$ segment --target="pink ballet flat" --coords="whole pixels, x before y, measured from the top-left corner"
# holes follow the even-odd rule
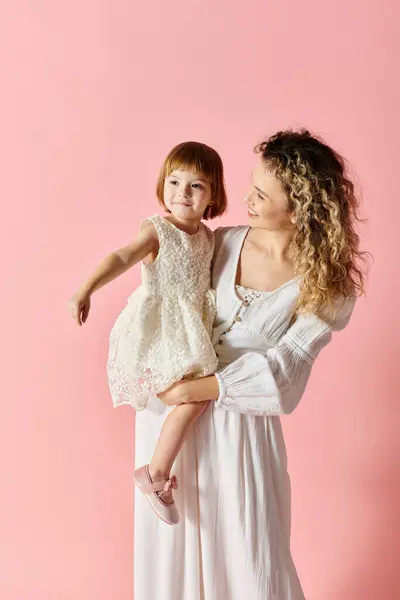
[[[155,492],[168,492],[172,489],[177,489],[178,485],[177,479],[174,475],[168,480],[153,482],[150,476],[149,469],[149,464],[141,467],[134,472],[134,482],[143,494],[158,517],[167,524],[174,525],[179,522],[179,514],[175,502],[168,504],[164,502],[160,496]]]

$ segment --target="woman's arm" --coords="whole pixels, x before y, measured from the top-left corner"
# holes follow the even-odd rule
[[[232,411],[254,415],[275,416],[292,413],[300,402],[309,379],[313,365],[322,350],[331,340],[333,331],[341,330],[347,325],[354,307],[354,298],[348,298],[334,319],[327,322],[313,315],[308,316],[300,315],[282,338],[277,346],[267,351],[266,355],[255,352],[248,352],[216,374],[219,383],[220,393],[216,405]]]
[[[256,352],[248,352],[219,371],[215,375],[202,379],[180,382],[159,397],[168,404],[177,404],[210,400],[217,400],[216,405],[228,410],[258,416],[272,416],[290,414],[297,406],[305,390],[313,364],[322,349],[331,341],[332,331],[343,329],[349,320],[354,304],[354,299],[350,299],[337,316],[335,322],[329,325],[315,316],[299,317],[282,338],[277,346],[267,351],[266,355]]]
[[[214,375],[194,380],[177,382],[164,392],[157,396],[168,405],[178,405],[186,403],[208,401],[216,401],[216,405],[232,411],[259,416],[271,416],[291,413],[300,401],[306,386],[311,370],[310,361],[301,356],[286,346],[283,340],[283,344],[264,355],[256,352],[248,352]]]
[[[166,391],[158,394],[158,396],[166,405],[178,405],[188,403],[217,400],[220,393],[219,385],[215,375],[209,376],[197,379],[180,381],[174,384]]]

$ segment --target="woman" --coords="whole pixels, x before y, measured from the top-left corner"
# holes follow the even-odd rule
[[[302,396],[314,361],[323,347],[330,341],[332,332],[345,328],[353,309],[355,296],[363,291],[363,273],[359,265],[363,255],[358,249],[358,237],[354,229],[358,206],[353,186],[346,176],[343,159],[325,144],[305,131],[299,132],[280,132],[258,147],[260,159],[254,171],[251,190],[247,198],[249,226],[217,229],[213,271],[213,285],[217,293],[217,317],[212,338],[219,358],[219,370],[215,375],[198,380],[180,382],[151,402],[136,418],[136,463],[141,464],[148,462],[162,423],[171,405],[210,400],[209,407],[193,428],[173,469],[181,485],[175,495],[182,522],[176,527],[169,527],[154,517],[143,496],[136,494],[135,525],[135,600],[305,600],[290,552],[290,485],[280,415],[292,413]]]

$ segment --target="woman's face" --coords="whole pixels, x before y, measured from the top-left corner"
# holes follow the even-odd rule
[[[280,182],[275,176],[272,168],[260,158],[253,172],[252,186],[250,191],[245,200],[248,206],[248,214],[250,226],[275,230],[278,229],[285,229],[293,226],[292,215],[289,209],[289,202]]]

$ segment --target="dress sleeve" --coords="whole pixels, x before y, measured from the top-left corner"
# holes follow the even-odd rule
[[[215,374],[219,384],[220,394],[215,406],[242,413],[263,416],[272,416],[289,414],[295,409],[304,393],[311,371],[312,366],[320,351],[331,341],[332,331],[339,331],[347,325],[354,307],[354,298],[348,298],[331,324],[315,316],[300,316],[281,339],[277,346],[267,351],[266,355],[255,352],[248,352]]]

